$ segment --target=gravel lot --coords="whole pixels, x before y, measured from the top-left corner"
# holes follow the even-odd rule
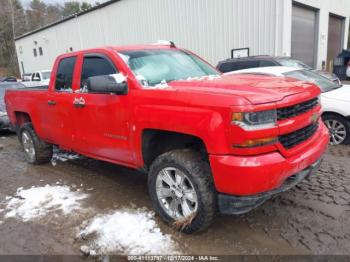
[[[63,162],[58,161],[56,166],[49,164],[38,166],[33,166],[26,163],[16,136],[6,133],[1,133],[0,143],[3,147],[0,152],[0,254],[80,254],[81,247],[93,243],[92,239],[77,236],[77,232],[98,214],[108,214],[122,210],[135,210],[139,208],[148,214],[152,209],[147,192],[146,177],[136,171],[102,162],[88,159]],[[209,230],[201,234],[187,235],[179,233],[166,226],[156,217],[152,218],[160,232],[170,238],[174,250],[180,254],[333,254],[350,254],[350,146],[337,146],[329,149],[318,173],[292,190],[276,197],[252,212],[241,217],[220,216]],[[25,221],[19,217],[6,217],[6,211],[10,199],[24,199],[15,194],[19,188],[28,189],[32,187],[41,187],[46,185],[57,186],[65,186],[73,191],[88,194],[87,198],[81,199],[79,209],[67,215],[51,206],[48,214]],[[116,254],[127,253],[117,245],[116,249],[108,252]]]

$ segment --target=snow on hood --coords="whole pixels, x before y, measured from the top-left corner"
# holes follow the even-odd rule
[[[311,88],[319,89],[315,86],[305,82],[289,78],[257,75],[237,74],[228,74],[219,76],[211,77],[192,78],[187,80],[180,80],[169,82],[168,85],[176,89],[193,92],[207,92],[217,94],[221,94],[236,95],[244,97],[254,104],[273,102],[282,100],[284,97],[304,92],[310,91]]]
[[[139,209],[137,210],[132,210],[116,211],[113,213],[97,216],[87,223],[87,225],[78,233],[78,237],[82,237],[84,239],[92,238],[87,246],[83,245],[80,249],[89,254],[115,254],[138,255],[152,255],[177,254],[176,245],[172,240],[170,235],[163,234],[155,222],[153,213],[143,209]]]
[[[18,188],[15,195],[6,197],[5,218],[17,218],[26,221],[41,218],[50,213],[60,211],[66,216],[75,210],[80,209],[80,201],[88,197],[88,194],[80,192],[72,192],[68,186],[57,186],[46,185],[41,187],[33,187],[28,189]]]

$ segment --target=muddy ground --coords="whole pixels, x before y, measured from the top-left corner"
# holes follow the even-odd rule
[[[337,146],[329,149],[318,173],[292,190],[276,197],[249,214],[237,217],[229,216],[219,216],[211,227],[204,233],[189,235],[179,233],[169,228],[156,218],[158,224],[164,233],[171,234],[183,254],[350,254],[350,146]],[[0,219],[4,221],[0,226],[0,254],[80,254],[81,241],[76,239],[76,228],[86,219],[101,212],[106,212],[120,208],[143,208],[152,209],[148,195],[145,176],[133,170],[94,160],[77,160],[65,162],[58,162],[56,166],[51,165],[33,166],[26,163],[16,136],[4,132],[0,137],[0,142],[4,147],[0,151],[0,204],[5,202],[5,197],[13,195],[19,187],[28,187],[59,183],[74,188],[78,187],[91,195],[83,204],[89,211],[67,219],[61,215],[57,215],[30,222],[22,222],[16,219],[5,219],[0,215]]]

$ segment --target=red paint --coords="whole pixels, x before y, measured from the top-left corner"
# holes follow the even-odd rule
[[[10,119],[13,125],[20,124],[22,120],[16,118],[15,112],[24,112],[29,115],[39,137],[46,141],[91,157],[136,168],[144,167],[142,155],[142,132],[147,129],[167,130],[196,136],[204,142],[208,153],[217,190],[223,193],[239,195],[255,194],[278,187],[285,178],[307,167],[323,154],[328,144],[328,135],[322,123],[315,136],[289,150],[284,149],[280,143],[248,149],[233,148],[232,144],[238,144],[249,139],[271,137],[289,133],[308,125],[311,121],[311,114],[316,113],[320,114],[320,106],[302,115],[279,122],[277,127],[265,130],[253,131],[245,131],[241,128],[231,124],[232,112],[268,110],[300,103],[320,95],[320,90],[315,86],[290,79],[265,76],[243,75],[224,75],[216,79],[177,81],[169,83],[170,89],[143,89],[116,51],[121,50],[171,48],[166,46],[148,45],[147,46],[111,47],[92,49],[62,55],[57,58],[52,71],[49,90],[26,90],[20,91],[8,90],[5,98]],[[79,89],[83,55],[88,53],[102,53],[109,57],[119,71],[128,77],[128,86],[129,90],[127,95],[108,95],[80,93],[59,93],[55,91],[54,86],[58,64],[63,57],[78,56],[73,79],[73,90]],[[73,99],[83,97],[86,103],[84,108],[73,107]],[[49,100],[56,101],[56,106],[47,105]]]

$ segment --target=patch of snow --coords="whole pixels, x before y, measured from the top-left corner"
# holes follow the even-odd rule
[[[206,77],[209,79],[207,80],[212,80],[219,79],[222,77],[219,75],[210,75]]]
[[[90,235],[92,239],[89,246],[89,250],[96,250],[97,254],[104,254],[109,253],[116,254],[141,255],[150,254],[154,255],[169,254],[177,254],[177,246],[168,234],[163,234],[155,222],[153,213],[140,209],[139,210],[127,211],[115,211],[114,213],[97,216],[88,222],[85,222],[82,230],[77,234],[83,239],[87,239]]]
[[[82,159],[83,157],[77,153],[64,151],[59,149],[58,147],[54,146],[53,151],[53,155],[51,160],[51,164],[54,166],[58,165],[57,164],[57,161],[65,162],[69,160],[71,160]]]
[[[4,222],[0,220],[0,225],[4,223]]]
[[[128,66],[129,64],[129,62],[130,56],[125,55],[121,53],[117,52],[117,53]]]
[[[84,86],[79,89],[75,90],[74,94],[75,93],[88,93],[88,89],[86,84],[84,85],[82,85]]]
[[[65,215],[67,215],[73,211],[80,208],[80,201],[88,197],[88,194],[75,192],[71,191],[68,186],[54,186],[46,185],[42,187],[36,187],[27,189],[19,188],[14,196],[7,201],[5,211],[6,212],[5,217],[8,218],[14,217],[22,219],[24,221],[28,221],[36,218],[40,218],[52,212],[61,211]]]
[[[118,74],[113,74],[109,75],[112,76],[115,80],[116,82],[120,84],[126,82],[127,80],[126,76],[125,75],[121,73],[116,73]]]
[[[195,77],[189,77],[185,80],[190,81],[197,81],[206,79],[210,81],[217,79],[219,79],[222,77],[219,75],[205,75],[207,76]]]
[[[160,83],[154,86],[148,87],[151,89],[163,89],[168,88],[170,87],[165,80],[162,80]]]
[[[149,87],[148,81],[146,79],[143,75],[139,74],[138,75],[137,73],[136,78],[143,87]]]
[[[4,210],[5,209],[0,209],[0,213],[2,213]]]

